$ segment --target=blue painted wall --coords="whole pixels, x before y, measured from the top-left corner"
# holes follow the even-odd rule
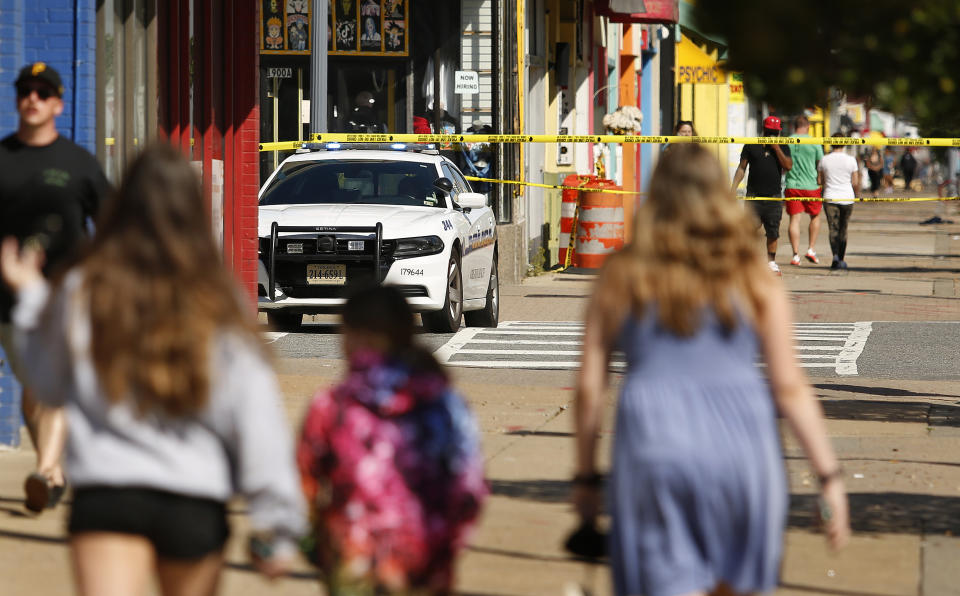
[[[73,140],[95,154],[96,110],[96,0],[0,0],[0,138],[16,131],[18,119],[15,92],[13,84],[21,68],[36,61],[46,62],[60,73],[64,86],[64,112],[56,121],[61,135]],[[20,409],[21,388],[12,375],[0,347],[0,445],[19,446],[21,420]]]
[[[5,136],[16,129],[17,121],[13,83],[23,65],[37,61],[45,61],[59,72],[65,86],[64,101],[65,111],[56,121],[61,134],[73,140],[91,152],[95,153],[96,115],[96,54],[96,0],[0,0],[0,103],[0,135]]]

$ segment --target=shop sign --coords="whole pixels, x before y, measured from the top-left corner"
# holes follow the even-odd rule
[[[727,78],[718,63],[715,57],[706,53],[684,35],[679,43],[677,61],[676,84],[727,84]]]
[[[310,51],[311,36],[310,25],[311,21],[310,8],[311,0],[262,0],[261,21],[261,45],[260,50],[262,54],[309,55]]]
[[[743,80],[743,74],[739,72],[731,72],[729,75],[729,102],[740,103],[745,101],[744,85]]]
[[[456,94],[479,94],[479,77],[477,71],[459,71],[455,71],[455,88],[454,90]]]
[[[329,25],[331,34],[329,38],[328,53],[332,55],[389,56],[407,56],[409,52],[409,3],[413,0],[331,0],[330,20]]]

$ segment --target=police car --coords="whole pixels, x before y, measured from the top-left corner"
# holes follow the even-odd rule
[[[352,283],[375,282],[398,287],[430,332],[454,333],[464,320],[468,326],[497,327],[499,314],[499,297],[496,223],[485,195],[474,192],[456,165],[428,146],[396,144],[383,145],[308,144],[286,160],[269,177],[259,192],[259,236],[258,305],[274,327],[290,330],[301,326],[302,315],[330,312],[342,305]]]

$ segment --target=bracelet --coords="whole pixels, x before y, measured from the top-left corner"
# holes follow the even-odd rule
[[[821,486],[824,486],[833,480],[841,477],[844,472],[842,468],[838,466],[835,470],[831,472],[826,474],[818,475],[818,480]]]
[[[601,487],[603,478],[602,475],[598,473],[594,473],[592,474],[579,474],[575,475],[572,481],[574,485],[577,485],[589,487]]]

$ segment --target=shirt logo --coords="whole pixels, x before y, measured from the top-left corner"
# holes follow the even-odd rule
[[[43,181],[46,185],[64,188],[66,187],[70,179],[69,173],[63,170],[50,168],[42,171],[42,175]]]

